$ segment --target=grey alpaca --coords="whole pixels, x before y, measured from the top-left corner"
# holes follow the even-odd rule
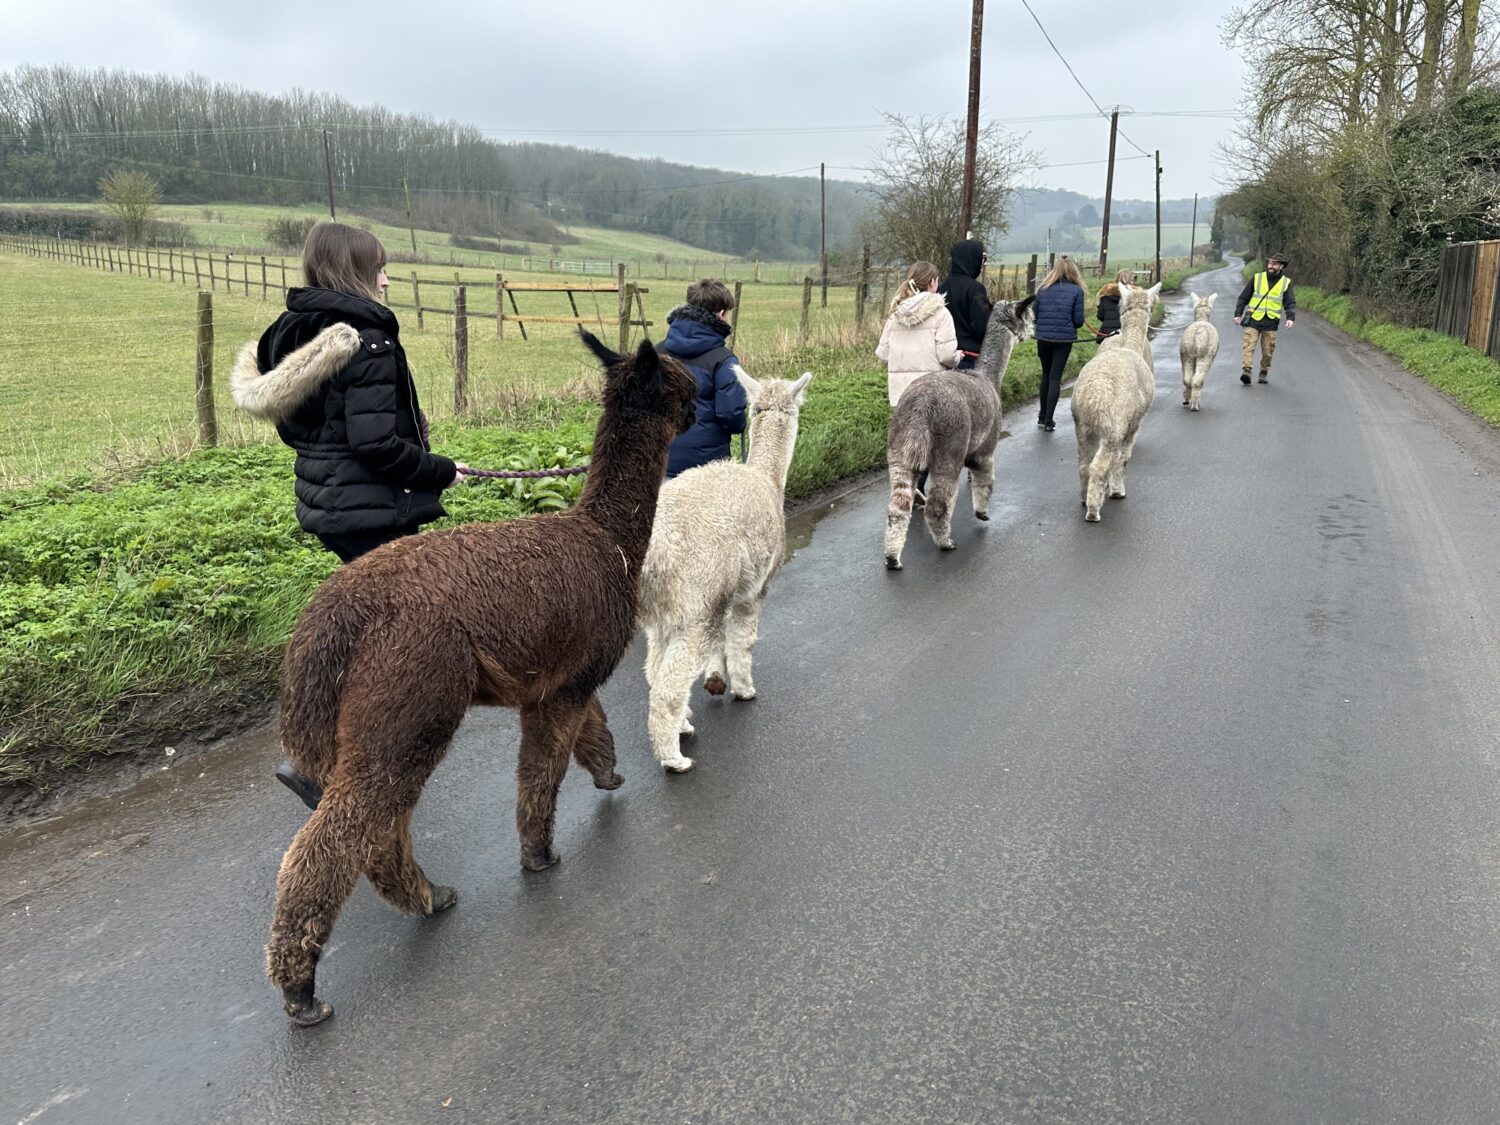
[[[1206,377],[1216,357],[1220,343],[1219,332],[1209,319],[1217,293],[1210,293],[1205,299],[1194,295],[1194,322],[1185,328],[1180,345],[1180,356],[1183,386],[1183,405],[1194,411],[1198,411]]]
[[[1034,327],[1033,297],[1017,302],[997,301],[990,316],[976,366],[973,370],[947,371],[922,375],[903,393],[893,415],[888,435],[888,464],[891,492],[885,531],[885,561],[887,569],[898,570],[912,514],[916,475],[925,467],[929,472],[925,517],[933,541],[942,551],[955,548],[951,535],[952,510],[961,469],[968,467],[975,516],[986,521],[994,479],[994,452],[1000,436],[1002,419],[1000,389],[1015,343],[1031,337]]]
[[[1121,285],[1121,320],[1120,345],[1099,351],[1083,368],[1074,386],[1071,405],[1077,439],[1080,491],[1087,521],[1099,522],[1106,487],[1111,498],[1125,498],[1125,467],[1131,457],[1139,427],[1154,398],[1154,375],[1140,353],[1146,342],[1150,316],[1160,288],[1160,283],[1148,290]]]

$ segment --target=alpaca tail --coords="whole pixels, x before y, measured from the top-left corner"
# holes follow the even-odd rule
[[[284,751],[299,773],[325,787],[337,758],[336,736],[341,700],[341,684],[352,653],[367,623],[359,603],[351,600],[315,597],[300,619],[286,651],[280,680],[281,730]]]

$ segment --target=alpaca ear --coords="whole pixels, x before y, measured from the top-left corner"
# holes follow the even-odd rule
[[[753,402],[757,400],[762,392],[762,385],[746,373],[736,362],[732,367],[733,374],[738,382],[745,392],[749,401]]]
[[[636,379],[653,378],[660,380],[662,373],[661,359],[654,344],[648,339],[643,339],[633,358],[631,376]]]
[[[793,383],[791,389],[791,393],[796,400],[799,406],[804,402],[806,389],[813,377],[812,372],[804,372],[802,376]]]
[[[595,336],[584,328],[580,327],[579,332],[580,337],[585,346],[591,351],[603,366],[607,368],[612,366],[620,361],[621,356],[609,348]]]
[[[1148,290],[1148,296],[1153,304],[1158,301],[1162,283],[1159,282]]]
[[[1031,308],[1035,300],[1035,295],[1030,295],[1015,304],[1013,311],[1017,318],[1024,320]]]
[[[1217,292],[1211,292],[1207,298],[1207,304],[1211,310],[1217,297]]]

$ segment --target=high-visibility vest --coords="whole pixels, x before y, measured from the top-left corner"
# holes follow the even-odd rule
[[[1256,322],[1269,318],[1280,319],[1283,311],[1282,297],[1289,282],[1285,275],[1279,278],[1275,286],[1270,286],[1267,273],[1263,272],[1255,274],[1254,292],[1250,305],[1250,316]]]

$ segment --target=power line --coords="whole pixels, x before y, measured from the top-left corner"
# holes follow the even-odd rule
[[[1100,116],[1108,119],[1111,115],[1106,112],[1083,83],[1056,45],[1027,0],[1020,0],[1042,33],[1048,44],[1063,64],[1074,81],[1090,100]],[[1137,144],[1116,126],[1116,132],[1142,155],[1148,158],[1152,155]]]

